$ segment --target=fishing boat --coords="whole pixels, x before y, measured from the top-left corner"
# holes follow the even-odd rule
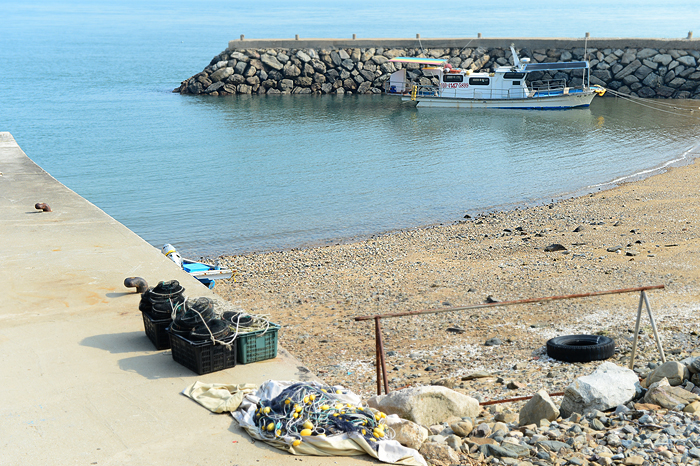
[[[182,268],[192,276],[209,288],[214,288],[216,280],[228,279],[233,277],[234,273],[231,269],[223,268],[216,265],[208,264],[203,262],[199,262],[183,258],[182,261]]]
[[[162,249],[163,254],[177,264],[184,270],[203,284],[209,288],[214,288],[216,280],[228,279],[233,277],[236,272],[227,268],[222,268],[217,265],[209,264],[188,259],[182,258],[175,248],[170,244],[165,244]]]
[[[519,58],[513,46],[510,46],[514,64],[510,66],[499,66],[491,73],[454,68],[444,59],[409,57],[395,57],[389,62],[427,65],[422,68],[423,82],[430,80],[431,84],[414,83],[407,79],[407,71],[405,67],[393,73],[386,86],[386,94],[401,96],[403,101],[415,102],[418,107],[492,108],[509,109],[565,109],[589,106],[595,95],[602,96],[606,90],[598,85],[590,85],[590,66],[588,61],[557,62],[545,63],[530,63],[529,58]],[[571,84],[565,79],[555,79],[532,81],[527,80],[529,74],[535,72],[560,72],[574,70],[571,74],[576,75],[576,71],[581,71],[581,79],[571,79]],[[430,78],[436,78],[438,85]]]

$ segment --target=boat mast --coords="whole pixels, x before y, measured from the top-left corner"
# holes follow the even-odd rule
[[[515,44],[511,44],[510,47],[511,52],[512,52],[514,64],[515,67],[519,67],[520,65],[520,61],[518,56],[515,50],[514,45]]]
[[[583,79],[584,77],[583,88],[585,89],[590,86],[590,65],[588,64],[585,71],[584,70],[584,74]],[[588,63],[587,50],[587,41],[590,33],[586,33],[584,40],[584,60]],[[587,83],[589,84],[586,84],[586,76],[587,78]]]

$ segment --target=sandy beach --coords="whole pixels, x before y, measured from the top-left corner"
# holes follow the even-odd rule
[[[349,244],[220,258],[222,263],[239,271],[236,281],[217,285],[217,294],[251,312],[265,314],[283,326],[279,341],[325,381],[345,386],[365,396],[375,393],[374,323],[353,321],[356,316],[459,306],[480,303],[618,289],[650,285],[665,285],[665,289],[648,293],[668,360],[679,360],[697,351],[700,309],[700,165],[693,163],[652,177],[593,194],[534,207],[472,216],[459,222],[385,234]],[[612,361],[627,366],[640,293],[626,294],[383,320],[390,388],[436,383],[447,385],[483,401],[531,394],[543,387],[551,392],[563,389],[575,376],[592,372],[597,363],[565,364],[546,357],[545,344],[550,337],[572,334],[604,334],[616,339],[617,351]],[[635,369],[644,376],[649,364],[660,360],[652,335],[649,319],[645,314]],[[484,370],[491,376],[478,379],[468,375]],[[546,247],[561,244],[565,249],[547,253]],[[499,338],[501,345],[485,346],[489,338]]]

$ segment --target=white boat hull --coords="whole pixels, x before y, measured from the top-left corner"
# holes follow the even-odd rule
[[[443,107],[473,109],[487,108],[502,109],[564,109],[589,106],[596,94],[593,90],[588,92],[556,95],[552,96],[517,99],[475,99],[429,96],[418,96],[415,100],[417,103],[417,107]],[[412,101],[410,96],[403,96],[402,101]]]

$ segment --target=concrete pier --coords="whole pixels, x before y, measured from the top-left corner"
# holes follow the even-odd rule
[[[295,461],[291,455],[250,439],[229,414],[215,415],[179,393],[194,381],[230,383],[261,383],[267,380],[304,380],[314,376],[281,347],[278,358],[199,376],[174,361],[169,350],[156,351],[144,332],[142,316],[138,308],[140,295],[122,285],[125,277],[141,276],[154,286],[160,280],[178,279],[190,297],[209,296],[212,292],[179,268],[157,250],[114,219],[46,173],[26,156],[9,133],[0,133],[0,357],[0,465],[262,465],[282,465]],[[375,462],[368,457],[342,458],[303,457],[304,465],[339,465]],[[49,205],[53,212],[42,212],[33,207],[40,201]]]
[[[523,48],[538,49],[536,48],[569,49],[579,47],[583,47],[603,49],[608,48],[637,48],[641,49],[646,48],[692,50],[700,50],[700,40],[692,38],[692,32],[688,38],[670,39],[646,38],[599,38],[595,37],[565,38],[493,38],[475,37],[453,38],[353,38],[308,38],[282,39],[259,39],[242,37],[228,42],[228,51],[247,49],[302,49],[306,48],[319,49],[360,48],[465,48],[469,47],[500,48],[507,48],[514,43],[519,49]]]

